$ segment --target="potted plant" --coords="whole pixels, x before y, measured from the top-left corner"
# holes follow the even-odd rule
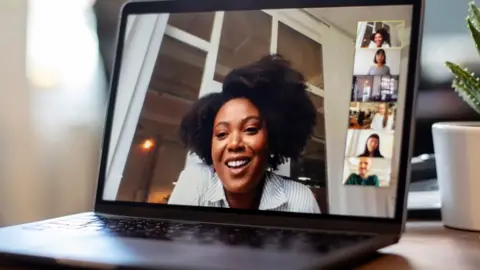
[[[449,122],[433,124],[432,130],[436,160],[437,175],[442,206],[442,218],[445,226],[460,229],[480,231],[480,122]],[[480,115],[480,78],[457,65],[446,61],[446,65],[450,70],[454,77],[452,86],[462,99]],[[467,25],[478,52],[480,53],[480,11],[474,2],[469,2]]]

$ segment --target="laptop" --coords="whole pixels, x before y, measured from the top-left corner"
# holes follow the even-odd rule
[[[185,269],[308,269],[346,266],[400,240],[405,225],[409,162],[411,154],[417,67],[424,2],[417,0],[304,0],[290,1],[242,0],[130,1],[123,6],[119,24],[117,48],[99,167],[98,184],[94,209],[90,212],[0,229],[0,253],[3,258],[28,262],[92,268]]]

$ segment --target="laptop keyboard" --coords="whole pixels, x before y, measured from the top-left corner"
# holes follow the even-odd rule
[[[246,246],[257,248],[283,250],[310,251],[325,253],[333,249],[341,248],[373,237],[373,235],[331,233],[321,232],[308,232],[284,229],[253,228],[225,225],[217,225],[194,223],[190,223],[134,218],[115,218],[96,215],[98,216],[93,216],[68,219],[26,226],[25,229],[38,230],[55,230],[59,231],[74,230],[98,232],[121,237],[152,239],[168,241],[195,242],[201,244],[222,244],[232,246]]]

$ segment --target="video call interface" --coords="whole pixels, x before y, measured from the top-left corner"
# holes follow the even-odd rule
[[[132,15],[128,18],[115,107],[103,198],[107,200],[188,206],[303,213],[392,217],[396,192],[399,149],[402,111],[406,86],[402,82],[406,77],[410,26],[412,10],[410,6],[375,6],[367,7],[318,8],[277,10],[227,11],[193,13]],[[341,155],[343,166],[336,165]]]

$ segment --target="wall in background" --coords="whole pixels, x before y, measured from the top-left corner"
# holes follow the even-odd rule
[[[99,141],[102,130],[105,90],[105,80],[98,55],[98,47],[91,7],[92,1],[86,0],[73,0],[68,2],[60,0],[9,0],[0,2],[0,30],[2,34],[0,46],[0,77],[1,86],[0,113],[0,155],[2,162],[0,166],[0,226],[10,225],[91,210],[93,205],[99,152]]]
[[[32,220],[40,217],[41,213],[45,211],[42,205],[33,203],[39,199],[43,188],[37,182],[38,167],[35,162],[37,153],[32,146],[36,144],[30,117],[31,109],[29,105],[30,95],[26,79],[26,68],[25,63],[26,56],[27,0],[16,0],[14,1],[0,1],[0,31],[1,35],[0,50],[0,93],[2,97],[0,101],[0,155],[1,159],[0,184],[0,226]]]

